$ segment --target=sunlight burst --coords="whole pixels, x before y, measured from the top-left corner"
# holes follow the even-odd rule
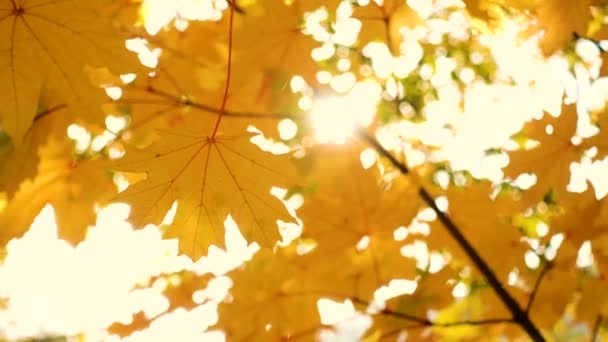
[[[343,144],[353,133],[356,125],[367,126],[371,123],[376,112],[377,105],[380,100],[382,90],[379,84],[370,80],[356,83],[345,96],[321,97],[313,100],[310,116],[317,140],[322,143],[330,143]]]

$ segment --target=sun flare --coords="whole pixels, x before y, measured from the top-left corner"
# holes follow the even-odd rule
[[[317,141],[324,143],[344,144],[353,133],[356,125],[368,126],[372,121],[376,113],[377,104],[380,100],[382,90],[379,84],[370,80],[356,83],[350,91],[344,96],[336,96],[320,97],[313,100],[312,108],[309,113]]]

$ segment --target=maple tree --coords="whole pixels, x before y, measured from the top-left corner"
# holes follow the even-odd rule
[[[157,0],[0,0],[0,242],[5,248],[2,281],[11,269],[28,271],[15,262],[49,204],[54,208],[58,237],[69,244],[53,242],[55,252],[84,260],[104,250],[96,239],[113,232],[123,239],[110,242],[102,257],[115,263],[113,272],[103,273],[101,264],[90,264],[88,287],[114,277],[111,306],[154,290],[161,310],[141,303],[98,319],[105,338],[124,337],[125,341],[163,339],[190,331],[199,338],[254,341],[295,340],[475,340],[598,341],[608,337],[608,231],[606,111],[607,2],[598,0],[498,0],[430,1],[380,0]],[[128,222],[140,230],[131,231],[125,217],[104,223],[114,227],[103,233],[100,209],[117,203],[129,204]],[[77,335],[95,341],[84,326],[38,330],[38,335]],[[149,265],[171,259],[181,264],[160,269]],[[8,310],[23,298],[8,294],[4,305]],[[120,264],[146,266],[133,272],[119,272]],[[59,267],[49,255],[43,267]],[[14,333],[17,338],[39,337]]]

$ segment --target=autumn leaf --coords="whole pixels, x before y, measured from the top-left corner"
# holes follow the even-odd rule
[[[544,31],[542,39],[540,43],[540,47],[545,55],[549,55],[562,48],[573,39],[575,33],[584,37],[587,31],[587,27],[591,19],[590,0],[585,0],[581,1],[577,0],[546,0],[539,3],[537,8],[538,14],[538,28]]]
[[[536,183],[524,192],[524,200],[529,206],[539,201],[553,189],[558,201],[569,194],[566,187],[570,180],[570,163],[579,161],[584,150],[583,146],[576,145],[572,141],[576,131],[577,114],[575,106],[571,105],[564,108],[560,116],[556,118],[547,114],[540,120],[536,120],[527,124],[522,131],[525,137],[538,143],[538,145],[528,150],[517,150],[509,152],[509,165],[503,170],[506,176],[514,179],[524,173],[533,173],[536,177]]]
[[[218,324],[226,333],[228,338],[232,340],[277,340],[300,337],[308,339],[314,337],[316,329],[320,327],[320,322],[315,301],[324,294],[312,291],[303,291],[299,290],[300,285],[296,277],[298,270],[297,264],[293,262],[293,252],[287,251],[280,251],[275,254],[268,250],[262,250],[242,269],[236,270],[230,274],[235,284],[231,292],[233,300],[220,306],[220,320]],[[241,322],[249,322],[244,327]],[[275,272],[278,268],[282,272]]]
[[[98,67],[104,66],[116,73],[126,73],[137,68],[134,56],[125,49],[125,36],[117,33],[113,28],[109,19],[98,15],[100,1],[79,2],[75,1],[45,1],[5,1],[0,7],[0,50],[3,61],[0,65],[0,73],[7,76],[0,81],[0,105],[3,109],[1,117],[4,129],[19,144],[34,119],[40,95],[50,89],[57,92],[59,96],[72,111],[91,118],[102,118],[100,108],[103,92],[89,81],[85,71],[85,66]]]
[[[603,234],[606,228],[607,223],[605,219],[606,211],[606,200],[596,201],[594,191],[590,189],[581,194],[574,194],[570,196],[564,201],[560,202],[562,209],[551,218],[550,225],[553,232],[561,232],[565,233],[571,243],[578,247],[587,240],[591,240]]]
[[[145,150],[129,149],[125,157],[118,162],[116,169],[129,172],[144,171],[148,174],[146,179],[130,187],[118,197],[132,206],[132,218],[136,223],[151,222],[160,223],[172,204],[177,201],[178,207],[174,223],[167,233],[169,237],[179,237],[181,251],[196,258],[202,255],[210,244],[223,245],[224,232],[223,221],[228,214],[232,215],[247,240],[254,240],[265,246],[272,246],[280,237],[275,220],[292,221],[280,199],[270,194],[272,186],[288,187],[294,174],[290,170],[289,154],[276,155],[262,150],[250,141],[257,133],[249,131],[244,123],[238,120],[224,119],[218,133],[213,133],[218,116],[201,113],[194,113],[185,117],[183,125],[159,131],[160,139]]]
[[[130,206],[130,225],[152,229],[179,244],[180,257],[195,260],[172,274],[150,275],[131,290],[165,295],[164,313],[144,311],[117,319],[106,331],[137,340],[141,329],[161,340],[180,339],[186,330],[232,340],[352,340],[587,340],[605,336],[606,299],[608,200],[594,197],[604,185],[598,176],[593,188],[576,194],[569,185],[571,179],[591,179],[587,165],[601,171],[607,154],[604,76],[605,1],[512,0],[418,1],[388,0],[244,0],[232,1],[92,0],[4,0],[0,5],[0,246],[25,233],[39,210],[48,203],[56,209],[60,238],[74,244],[83,239],[99,208],[115,200]],[[512,97],[502,97],[505,84],[527,96],[517,108],[538,112],[538,103],[562,103],[562,113],[531,120],[506,144],[461,128],[470,90],[483,83],[492,100],[474,110],[513,114]],[[373,84],[376,96],[368,118],[341,144],[321,144],[316,130],[331,133],[352,125],[346,120],[373,95],[364,91],[348,98],[349,106],[317,106],[364,84]],[[44,303],[35,303],[36,314],[10,315],[20,302],[8,296],[5,305],[7,321],[31,329],[41,311],[43,328],[62,335],[61,314],[46,320]],[[486,151],[484,163],[454,172],[454,157],[444,151],[472,152],[447,145],[466,135],[477,151]],[[560,92],[530,92],[541,79],[534,68],[545,61]],[[83,331],[81,339],[110,325],[81,327],[72,319],[65,334]],[[595,123],[598,134],[584,138],[580,122]],[[75,132],[79,125],[92,134],[86,148]],[[498,121],[484,120],[482,129],[504,133]],[[326,124],[310,117],[344,117],[343,121]],[[11,279],[0,266],[0,293]],[[50,273],[44,288],[63,279]],[[190,266],[204,268],[218,277],[196,273]],[[21,335],[10,325],[16,339],[45,338]],[[480,171],[489,159],[502,164]],[[378,58],[371,51],[375,46],[384,50]],[[524,173],[536,182],[526,187]],[[30,255],[46,255],[42,246]],[[341,315],[326,308],[346,309]],[[175,329],[167,335],[160,327]]]
[[[74,119],[63,105],[55,105],[40,111],[32,125],[25,134],[21,144],[15,145],[12,141],[7,139],[6,146],[0,154],[0,190],[4,191],[11,197],[18,188],[20,183],[26,179],[31,179],[35,177],[39,161],[38,150],[45,145],[51,136],[57,139],[65,138],[65,133],[68,126]]]
[[[521,240],[525,235],[512,222],[512,216],[524,210],[523,204],[517,200],[512,191],[507,190],[501,194],[492,194],[496,191],[490,182],[471,179],[466,187],[451,186],[444,195],[447,200],[448,212],[451,218],[468,238],[469,241],[484,258],[489,261],[496,274],[503,279],[506,279],[511,269],[523,263],[523,254],[528,246]],[[430,234],[427,242],[431,250],[447,250],[457,260],[462,260],[466,257],[455,243],[452,237],[447,234],[447,230],[436,219],[430,222]],[[491,255],[499,253],[505,258],[500,260],[492,260]]]
[[[322,6],[326,8],[327,12],[332,13],[340,2],[335,0],[329,1],[310,0],[306,1],[298,0],[294,1],[271,0],[257,3],[245,9],[248,14],[243,17],[243,22],[235,31],[234,41],[242,57],[236,57],[236,61],[248,65],[250,71],[265,71],[271,69],[280,70],[287,75],[300,75],[310,81],[314,81],[315,63],[311,56],[311,50],[320,45],[309,35],[304,34],[303,30],[305,25],[304,18],[305,13],[318,9]],[[266,20],[273,13],[281,13],[281,20]]]
[[[163,295],[169,303],[168,307],[160,314],[170,313],[179,308],[190,310],[203,303],[194,300],[194,296],[197,291],[202,291],[207,287],[210,278],[209,274],[201,275],[191,272],[185,271],[181,272],[161,275],[150,280],[150,284],[164,284]],[[156,317],[148,317],[141,311],[132,316],[130,324],[115,323],[108,327],[108,331],[112,334],[124,337],[132,335],[134,332],[148,328]]]
[[[298,214],[304,224],[302,238],[314,241],[318,244],[313,253],[307,254],[306,258],[319,269],[327,273],[327,277],[337,278],[331,283],[339,293],[348,293],[353,297],[371,301],[375,290],[395,278],[416,278],[415,260],[401,256],[399,251],[403,243],[394,239],[394,231],[399,227],[409,225],[421,204],[414,189],[406,179],[399,177],[392,180],[382,180],[382,176],[375,167],[364,170],[359,159],[360,150],[355,146],[346,149],[328,145],[312,149],[310,158],[315,162],[307,181],[314,186],[314,193],[310,194]],[[343,261],[334,263],[325,263],[329,259]],[[339,265],[350,264],[348,269]]]
[[[366,44],[379,38],[385,40],[386,44],[394,54],[399,54],[401,42],[403,41],[401,30],[405,28],[413,29],[418,26],[422,26],[424,23],[419,14],[406,3],[399,1],[390,0],[384,1],[380,4],[372,0],[367,6],[356,7],[352,17],[360,20],[366,29],[359,34],[358,45],[362,47]]]
[[[5,228],[0,236],[1,242],[6,243],[10,239],[21,236],[28,228],[35,217],[45,204],[50,203],[57,211],[57,222],[59,229],[59,236],[73,243],[80,242],[85,236],[87,226],[95,223],[95,204],[103,204],[116,194],[116,189],[109,174],[105,171],[103,162],[95,160],[77,160],[73,154],[70,144],[66,141],[50,140],[48,144],[40,149],[40,160],[36,177],[23,182],[8,205],[0,214],[0,225]]]

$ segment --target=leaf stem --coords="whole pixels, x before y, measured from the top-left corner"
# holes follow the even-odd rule
[[[227,65],[225,86],[220,109],[219,115],[216,122],[211,136],[213,139],[216,135],[222,118],[224,114],[227,102],[231,76],[233,36],[233,22],[236,5],[236,1],[234,0],[230,2],[229,28],[228,43],[228,50]]]

